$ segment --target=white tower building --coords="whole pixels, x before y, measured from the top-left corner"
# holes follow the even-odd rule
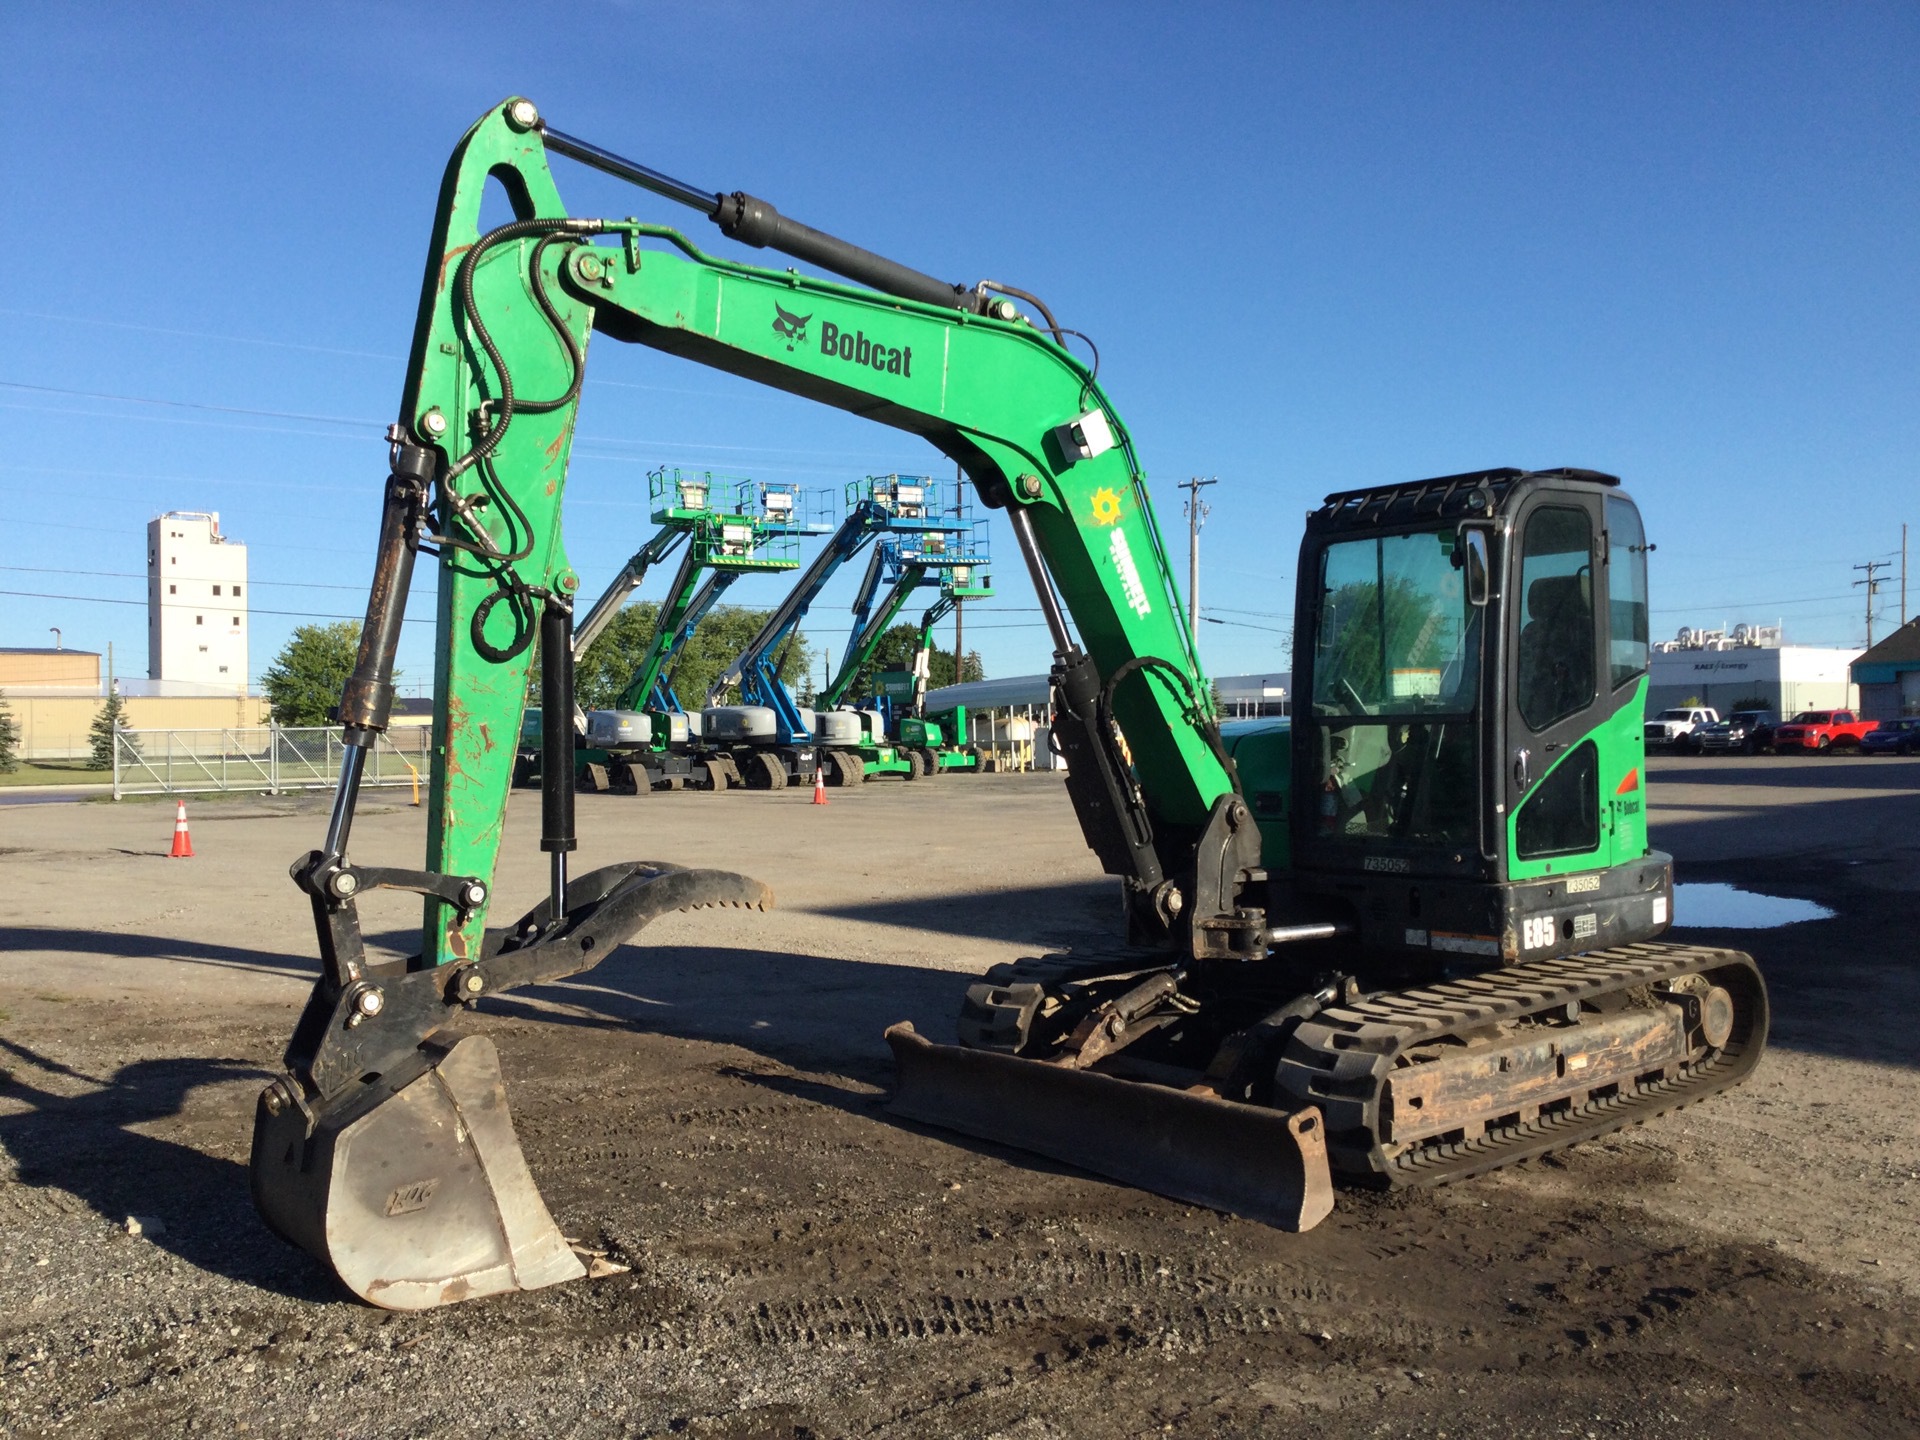
[[[247,555],[245,544],[222,536],[217,512],[168,512],[149,522],[149,678],[165,683],[162,693],[200,694],[246,692],[248,676]]]

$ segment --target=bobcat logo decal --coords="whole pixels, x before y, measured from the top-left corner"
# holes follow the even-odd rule
[[[792,351],[796,345],[806,339],[806,328],[811,318],[811,314],[800,316],[787,311],[775,302],[776,315],[772,327],[775,332],[787,341],[787,350]]]

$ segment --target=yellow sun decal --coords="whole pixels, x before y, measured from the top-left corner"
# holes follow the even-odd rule
[[[1091,498],[1092,516],[1096,523],[1103,525],[1113,525],[1120,518],[1121,504],[1119,495],[1111,488],[1102,487],[1094,492]]]

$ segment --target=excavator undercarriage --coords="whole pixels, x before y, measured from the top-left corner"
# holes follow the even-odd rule
[[[895,1114],[1059,1155],[1089,1123],[1120,1131],[1137,1151],[1163,1150],[1204,1131],[1177,1164],[1080,1160],[1091,1168],[1152,1190],[1300,1230],[1325,1217],[1331,1190],[1294,1165],[1253,1181],[1246,1156],[1274,1157],[1258,1141],[1282,1122],[1315,1128],[1314,1151],[1343,1183],[1388,1188],[1444,1183],[1586,1140],[1713,1094],[1741,1081],[1757,1061],[1769,1025],[1765,988],[1750,958],[1738,952],[1658,943],[1643,943],[1363,995],[1351,977],[1337,976],[1313,990],[1292,960],[1199,977],[1156,965],[1151,952],[1107,957],[1046,956],[997,967],[969,991],[959,1020],[961,1047],[932,1046],[903,1026],[889,1032],[900,1076]],[[1090,1094],[1054,1120],[1056,1134],[1032,1135],[1034,1116],[1017,1112],[1043,1084],[1067,1090],[1085,1074],[1139,1083]],[[1025,1088],[995,1078],[1009,1055],[1027,1060]],[[1120,1091],[1177,1095],[1130,1107]],[[1033,1077],[1039,1065],[1064,1078]]]

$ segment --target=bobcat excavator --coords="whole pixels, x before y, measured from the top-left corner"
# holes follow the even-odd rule
[[[583,1274],[543,1204],[514,1136],[493,1042],[462,1027],[463,1010],[489,995],[582,972],[669,910],[770,904],[766,887],[733,873],[641,859],[574,875],[570,631],[577,580],[561,543],[560,509],[589,339],[594,331],[708,365],[923,436],[1007,516],[1055,644],[1053,736],[1087,843],[1121,886],[1127,935],[1108,952],[1041,957],[992,972],[966,994],[957,1046],[893,1027],[899,1115],[1035,1151],[1154,1191],[1300,1230],[1329,1213],[1333,1178],[1392,1187],[1460,1177],[1637,1121],[1735,1082],[1756,1064],[1768,1027],[1765,988],[1746,955],[1656,941],[1671,919],[1671,860],[1647,845],[1641,729],[1647,647],[1644,542],[1637,510],[1613,478],[1590,472],[1494,470],[1336,494],[1309,515],[1297,576],[1294,723],[1223,738],[1126,426],[1043,302],[996,280],[952,286],[790,219],[759,198],[696,188],[549,126],[530,101],[512,97],[476,122],[452,156],[442,187],[381,516],[376,568],[356,664],[342,696],[346,760],[323,843],[292,866],[313,913],[323,972],[256,1112],[250,1177],[262,1215],[370,1303],[410,1310]],[[348,854],[361,766],[390,715],[394,651],[417,555],[439,561],[435,747],[424,867],[357,866]],[[518,920],[488,924],[531,645],[541,640],[545,755],[539,848],[549,856],[550,895]],[[549,169],[559,155],[705,213],[731,240],[781,251],[849,283],[711,257],[670,227],[568,214]],[[423,896],[421,950],[407,962],[375,960],[364,946],[356,898],[378,888]],[[517,218],[482,232],[482,191],[499,181]]]

